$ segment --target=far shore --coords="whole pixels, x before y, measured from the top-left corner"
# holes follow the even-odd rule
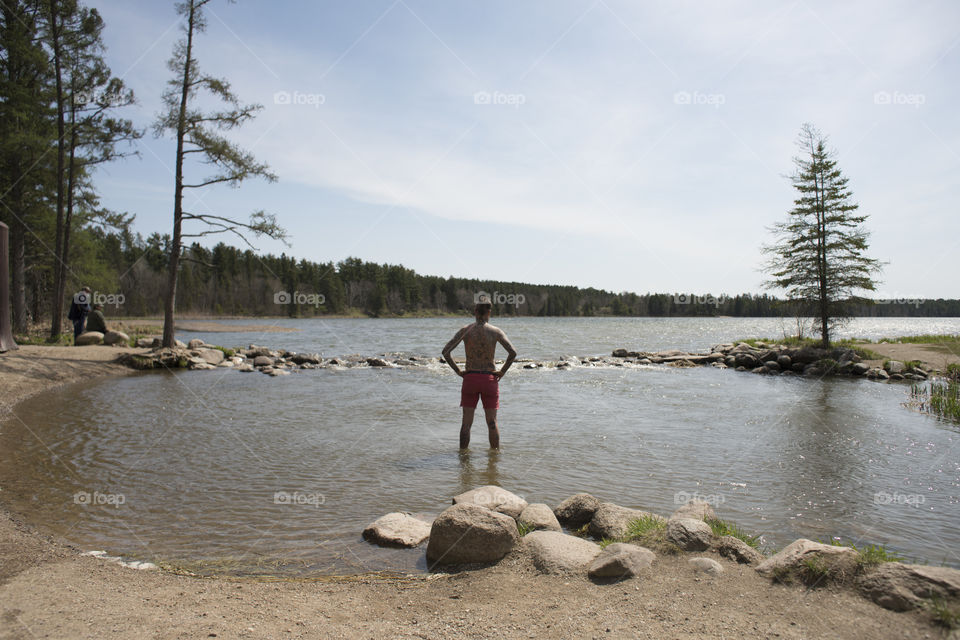
[[[316,576],[303,579],[199,578],[162,571],[140,571],[88,556],[65,540],[49,537],[0,507],[0,638],[63,637],[210,637],[477,638],[491,635],[624,638],[647,637],[686,637],[877,638],[938,637],[939,632],[922,612],[896,613],[882,608],[844,588],[811,589],[771,583],[750,568],[723,560],[724,574],[708,580],[691,574],[682,558],[663,557],[648,575],[612,585],[599,585],[580,577],[540,575],[523,556],[510,556],[494,566],[469,571],[393,577],[366,575],[339,578]],[[0,420],[16,419],[17,404],[36,394],[71,382],[137,373],[114,360],[122,353],[146,353],[147,349],[99,346],[78,347],[26,345],[0,355]],[[960,361],[956,356],[929,350],[929,345],[871,344],[870,349],[887,357],[936,363],[928,358],[945,357],[944,363]],[[384,505],[385,512],[397,505]]]

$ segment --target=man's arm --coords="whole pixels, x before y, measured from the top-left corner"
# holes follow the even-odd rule
[[[497,338],[498,342],[502,345],[507,352],[508,356],[501,369],[496,375],[498,379],[503,377],[516,358],[517,352],[503,331],[499,329],[499,334]]]
[[[467,325],[458,331],[455,335],[443,348],[442,353],[444,359],[457,375],[462,377],[464,375],[451,356],[453,350],[463,339],[468,329]]]

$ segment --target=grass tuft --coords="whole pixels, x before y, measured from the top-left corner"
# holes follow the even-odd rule
[[[960,628],[960,609],[953,607],[943,598],[939,596],[932,596],[929,600],[929,608],[934,619],[937,624],[949,630]]]
[[[525,522],[517,521],[517,526],[519,534],[522,537],[535,530],[535,526]]]
[[[749,535],[738,526],[736,524],[725,521],[718,518],[708,518],[704,521],[711,527],[714,535],[718,537],[729,536],[739,539],[748,545],[755,549],[759,548],[760,542],[760,536],[753,536]]]

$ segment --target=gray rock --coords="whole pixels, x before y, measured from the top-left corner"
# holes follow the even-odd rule
[[[737,366],[736,363],[736,357],[732,355],[727,355],[724,360],[724,363],[729,367],[734,368]]]
[[[369,366],[376,367],[387,367],[391,366],[387,361],[381,358],[367,358],[366,361]]]
[[[867,364],[860,362],[853,364],[851,368],[851,373],[855,375],[863,375],[867,373],[870,368]]]
[[[102,343],[104,337],[104,333],[93,331],[88,331],[79,335],[75,340],[75,345],[79,346],[98,345]]]
[[[782,354],[777,357],[777,362],[781,370],[786,370],[792,368],[792,360],[789,355]]]
[[[137,348],[154,348],[154,343],[157,338],[147,337],[142,337],[137,339],[135,344]]]
[[[269,356],[261,355],[253,358],[253,366],[258,367],[265,367],[272,366],[275,362],[273,358]]]
[[[894,360],[890,360],[884,364],[884,368],[888,373],[893,374],[902,374],[905,370],[905,366],[903,362]]]
[[[175,340],[175,346],[178,348],[182,349],[186,349],[187,345],[186,344],[179,340]]]
[[[274,377],[290,375],[291,372],[289,370],[278,368],[264,368],[262,372],[266,373],[272,377]]]
[[[652,516],[664,520],[661,516],[640,510],[627,508],[608,502],[599,505],[590,522],[589,533],[599,539],[617,539],[623,537],[627,532],[630,521],[646,516]]]
[[[128,335],[120,331],[108,330],[103,338],[103,344],[110,345],[127,346],[130,340]]]
[[[192,370],[206,370],[215,369],[216,366],[208,363],[201,358],[197,357],[190,357],[188,360],[188,368]]]
[[[601,503],[599,499],[587,493],[578,493],[566,499],[558,505],[554,512],[555,516],[561,524],[572,527],[579,527],[587,523],[593,518],[594,514]]]
[[[580,572],[601,552],[599,545],[579,537],[552,531],[536,531],[524,536],[523,541],[525,549],[530,553],[534,564],[542,573],[553,574],[568,574]]]
[[[743,366],[749,369],[756,368],[760,363],[759,359],[753,354],[746,352],[738,352],[735,357],[735,362],[736,366]]]
[[[244,353],[245,356],[252,359],[260,356],[273,357],[272,352],[268,348],[264,347],[260,347],[255,345],[251,345],[249,349]]]
[[[675,511],[670,517],[670,519],[692,518],[702,520],[711,519],[716,517],[713,509],[710,504],[705,501],[698,499],[691,499]]]
[[[321,356],[318,354],[308,354],[296,353],[290,355],[289,359],[296,364],[301,365],[308,364],[317,365],[321,364],[322,360]]]
[[[649,568],[655,559],[655,554],[650,550],[641,546],[625,543],[614,543],[606,546],[590,564],[588,568],[588,575],[592,578],[604,579],[615,578],[627,578],[636,577],[644,569]]]
[[[858,578],[858,587],[863,595],[882,607],[896,611],[905,611],[924,605],[932,595],[952,602],[955,606],[960,598],[960,570],[943,567],[936,567],[889,562],[881,565]]]
[[[247,363],[236,365],[236,371],[243,372],[251,372],[255,371],[255,367],[251,364]]]
[[[679,518],[668,521],[666,535],[667,540],[686,551],[703,551],[709,548],[713,539],[712,528],[702,520],[691,518]]]
[[[722,574],[724,570],[720,563],[710,558],[702,557],[689,559],[689,563],[697,573],[705,573],[716,576]]]
[[[539,503],[531,504],[524,508],[517,519],[517,521],[534,530],[538,530],[561,531],[561,526],[553,512],[546,504]]]
[[[216,366],[224,361],[224,353],[218,349],[206,348],[200,348],[198,352],[199,357],[209,364]]]
[[[190,340],[187,344],[188,349],[198,349],[204,346],[205,344],[203,340],[197,338]]]
[[[511,517],[478,505],[465,503],[453,505],[442,512],[432,524],[426,554],[428,566],[496,562],[512,550],[520,538],[515,520]],[[526,537],[545,534],[550,532],[535,532]]]
[[[751,565],[758,564],[764,561],[764,555],[741,540],[732,536],[721,536],[714,546],[714,549],[722,556],[742,564],[747,564]]]
[[[779,364],[776,360],[773,360],[764,362],[764,366],[768,371],[773,372],[778,372],[781,368]]]
[[[364,539],[381,546],[400,547],[416,547],[429,538],[431,527],[431,523],[419,519],[405,513],[393,512],[379,518],[365,528],[362,533]]]
[[[813,560],[820,562],[829,571],[831,576],[838,577],[854,574],[857,566],[858,554],[853,548],[824,544],[805,539],[798,539],[773,556],[765,560],[756,567],[756,571],[766,577],[779,577],[785,574],[797,574],[801,572],[806,561]]]
[[[489,485],[468,491],[453,498],[453,504],[472,504],[505,514],[516,519],[528,505],[526,501],[518,496],[500,487],[493,485]]]

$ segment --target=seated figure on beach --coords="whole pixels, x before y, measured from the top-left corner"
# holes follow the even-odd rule
[[[85,331],[94,331],[106,334],[107,332],[107,328],[101,304],[94,304],[93,309],[87,317]]]
[[[489,323],[492,306],[489,298],[480,298],[474,308],[475,322],[461,328],[443,349],[442,356],[456,374],[462,377],[461,404],[463,411],[460,435],[460,449],[466,449],[469,445],[471,428],[478,400],[482,400],[488,431],[490,446],[495,449],[499,447],[499,432],[497,420],[497,411],[499,407],[499,382],[516,358],[517,353],[504,332]],[[466,358],[466,369],[462,372],[451,356],[452,352],[462,340],[465,344]],[[501,369],[497,372],[494,361],[495,350],[498,343],[507,351],[508,356]]]

